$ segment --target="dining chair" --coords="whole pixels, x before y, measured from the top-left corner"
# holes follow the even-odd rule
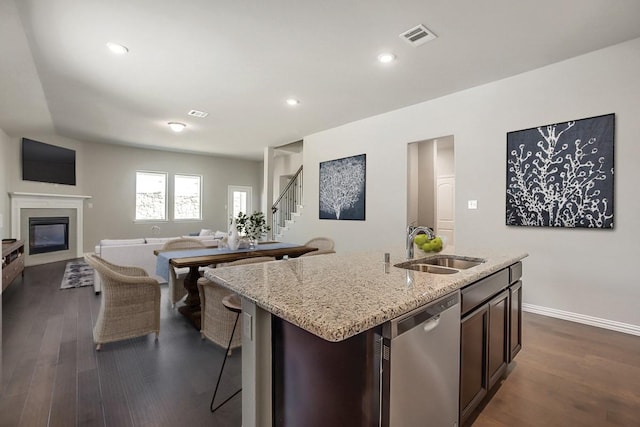
[[[176,303],[182,300],[188,293],[184,285],[184,279],[190,270],[188,268],[176,269],[170,265],[169,271],[168,290],[167,294],[172,307],[175,307]],[[203,248],[207,246],[200,240],[188,238],[180,238],[168,241],[163,246],[161,250],[170,250],[194,248]]]
[[[320,255],[327,254],[335,254],[336,252],[335,250],[321,249],[318,250],[309,252],[308,252],[300,256],[300,257],[304,257]]]
[[[315,237],[304,244],[305,246],[314,247],[318,248],[318,250],[334,250],[335,245],[333,239],[326,237]]]
[[[150,333],[155,333],[157,341],[159,335],[160,325],[160,288],[159,283],[155,278],[149,277],[145,270],[139,267],[121,266],[113,264],[94,254],[84,254],[85,261],[94,268],[102,280],[102,287],[100,308],[93,331],[93,336],[97,352],[101,349],[102,344],[146,335]]]

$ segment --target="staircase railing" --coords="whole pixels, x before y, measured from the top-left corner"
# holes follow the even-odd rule
[[[280,233],[281,229],[286,226],[286,221],[292,219],[292,213],[296,212],[298,205],[300,205],[302,201],[303,191],[303,173],[302,175],[303,166],[300,167],[276,200],[272,207],[272,225],[271,230],[274,236]]]

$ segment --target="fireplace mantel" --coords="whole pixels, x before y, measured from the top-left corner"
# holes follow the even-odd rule
[[[76,209],[76,234],[77,238],[76,247],[76,257],[83,257],[83,220],[84,200],[92,198],[91,196],[81,195],[57,194],[34,193],[20,192],[10,192],[9,195],[11,199],[11,237],[21,239],[21,209]]]

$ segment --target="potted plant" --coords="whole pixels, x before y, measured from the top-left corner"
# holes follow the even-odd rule
[[[235,219],[236,227],[239,234],[248,240],[249,246],[250,248],[254,248],[258,240],[264,236],[270,230],[270,226],[266,224],[265,216],[262,212],[255,211],[254,213],[249,216],[240,211]]]

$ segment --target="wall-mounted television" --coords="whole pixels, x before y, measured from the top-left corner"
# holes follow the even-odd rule
[[[22,180],[71,185],[76,185],[75,150],[73,150],[23,138],[22,141]]]

